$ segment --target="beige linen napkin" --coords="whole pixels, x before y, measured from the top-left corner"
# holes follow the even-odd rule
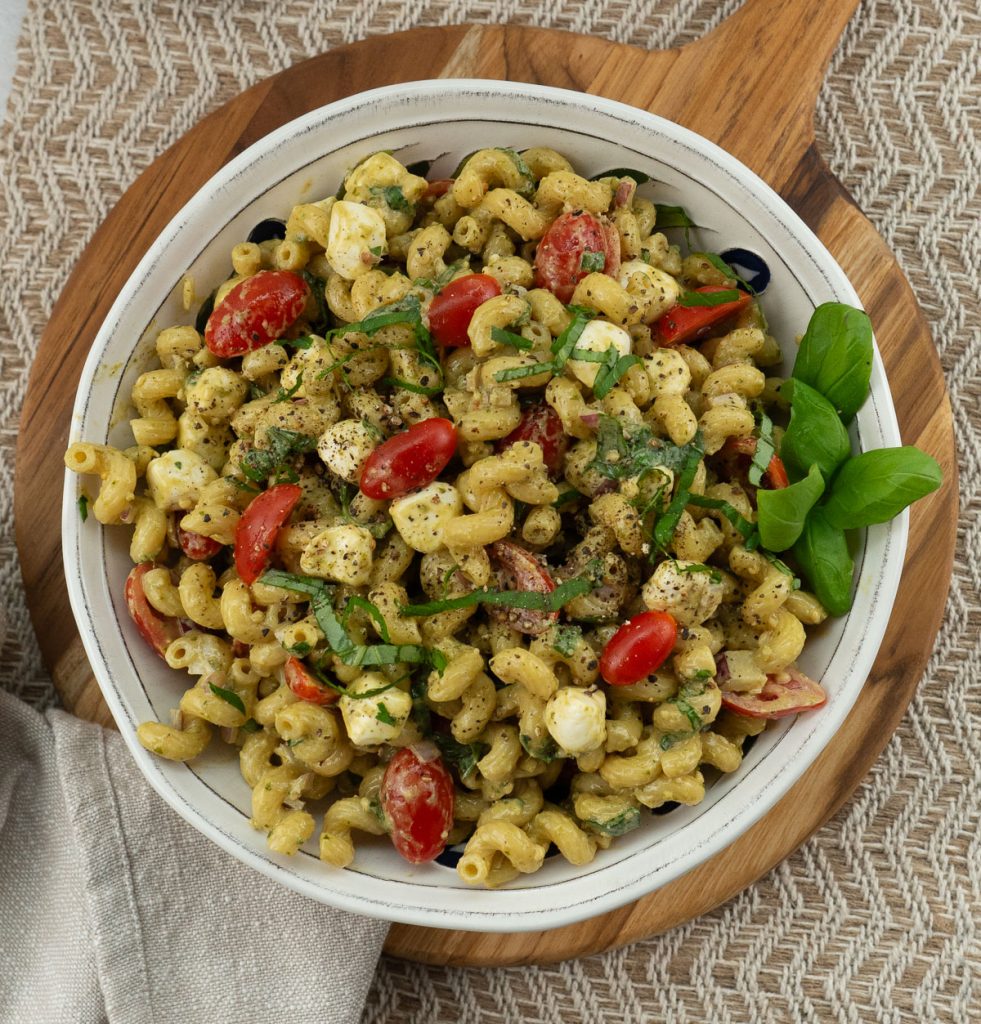
[[[236,861],[180,819],[148,786],[118,735],[53,709],[42,716],[5,692],[0,692],[0,1019],[5,1024],[163,1024],[272,1024],[346,1024],[359,1019],[389,925],[341,912],[295,894]]]

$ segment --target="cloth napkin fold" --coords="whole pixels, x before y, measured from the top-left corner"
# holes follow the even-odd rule
[[[179,818],[146,783],[118,735],[54,709],[42,716],[7,693],[0,692],[0,1003],[0,1020],[8,1024],[218,1024],[225,1021],[237,1024],[345,1024],[359,1020],[389,924],[332,909],[291,892],[235,860]]]

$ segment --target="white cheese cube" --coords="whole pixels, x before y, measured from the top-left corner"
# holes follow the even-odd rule
[[[370,270],[376,261],[376,257],[387,252],[387,239],[385,222],[378,210],[355,202],[337,201],[332,208],[326,251],[327,260],[339,275],[348,280],[353,280]]]
[[[303,573],[355,586],[366,584],[369,580],[375,541],[368,530],[353,524],[345,524],[328,528],[316,536],[306,545],[300,558],[300,566]]]
[[[667,272],[648,264],[641,260],[631,260],[621,264],[618,277],[620,285],[644,305],[643,321],[651,324],[676,304],[682,292],[680,284]]]
[[[700,564],[695,562],[679,560],[662,562],[642,589],[642,599],[647,609],[665,611],[672,615],[680,625],[691,627],[699,625],[715,614],[723,599],[725,588],[721,582],[714,582],[710,573],[684,571],[687,567]]]
[[[320,436],[317,446],[318,454],[327,467],[339,477],[349,483],[358,484],[364,464],[378,442],[377,435],[360,421],[351,419],[339,421],[331,426]]]
[[[546,726],[553,739],[565,753],[575,755],[595,750],[606,741],[606,694],[594,687],[583,689],[571,686],[559,689],[548,701],[544,714]]]
[[[622,328],[603,320],[592,320],[587,323],[576,344],[576,348],[598,353],[606,353],[612,346],[617,352],[617,358],[631,354],[631,336]],[[594,383],[602,363],[570,358],[567,365],[581,382],[591,387]]]
[[[459,493],[455,487],[447,483],[437,481],[420,490],[409,494],[392,502],[390,508],[390,514],[398,532],[407,545],[414,550],[423,553],[434,553],[442,544],[443,529],[448,522],[461,514],[463,510],[463,504]]]
[[[412,699],[409,693],[394,687],[374,697],[354,698],[345,695],[340,698],[339,705],[347,733],[352,743],[359,747],[375,746],[397,739],[412,709]],[[364,673],[347,687],[350,693],[364,693],[383,688],[390,682],[381,673]]]
[[[217,478],[218,474],[200,455],[187,449],[178,448],[166,452],[148,463],[146,471],[146,479],[151,497],[157,506],[166,511],[182,510],[187,511],[193,508],[198,502],[201,490]]]

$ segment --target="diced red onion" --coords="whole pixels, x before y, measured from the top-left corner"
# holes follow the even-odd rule
[[[423,740],[414,744],[410,748],[418,760],[423,763],[428,763],[440,757],[440,752],[436,744],[428,740]]]

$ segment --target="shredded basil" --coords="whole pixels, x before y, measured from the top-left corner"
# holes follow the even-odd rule
[[[553,507],[560,508],[585,496],[576,489],[570,489],[560,493],[553,503]]]
[[[533,364],[510,368],[499,371],[494,375],[496,381],[501,382],[533,376],[537,375],[544,372],[554,372],[554,368],[552,362],[537,362]]]
[[[766,412],[761,409],[757,431],[757,439],[756,446],[748,474],[749,482],[758,488],[761,484],[762,476],[767,472],[771,460],[776,451],[776,446],[773,439],[773,424]]]
[[[580,269],[587,272],[603,272],[606,262],[606,253],[599,251],[594,251],[586,249],[583,253],[580,260]]]
[[[287,401],[296,395],[303,383],[303,375],[302,372],[298,375],[296,382],[291,388],[287,389],[280,387],[276,397],[271,404],[278,404]]]
[[[461,778],[465,778],[474,771],[477,763],[490,749],[488,744],[478,742],[463,744],[455,740],[452,736],[441,733],[436,733],[431,736],[445,760],[456,768]]]
[[[83,523],[88,519],[88,511],[89,499],[84,493],[78,497],[78,509],[80,518]]]
[[[260,731],[261,727],[257,721],[253,718],[249,718],[239,727],[240,731],[250,734]]]
[[[727,263],[717,254],[705,252],[696,252],[691,255],[704,259],[727,278],[735,281],[742,285],[751,293],[755,295],[755,289],[743,278],[735,270],[731,265]]]
[[[636,807],[628,807],[616,815],[607,819],[589,819],[584,822],[590,829],[596,832],[613,837],[620,836],[640,826],[640,810]]]
[[[276,344],[288,349],[293,348],[299,350],[306,350],[311,348],[313,343],[313,338],[308,335],[293,339],[285,339],[283,338],[277,339]]]
[[[394,211],[411,213],[413,209],[412,205],[405,196],[401,188],[395,184],[388,186],[381,186],[371,187],[369,191],[373,195],[382,197],[387,206]]]
[[[491,330],[491,339],[499,343],[524,350],[530,350],[533,344],[531,340],[513,332],[494,326]]]
[[[597,454],[587,469],[614,480],[640,476],[652,469],[659,468],[675,472],[682,470],[690,459],[695,441],[683,446],[677,446],[666,440],[655,437],[651,429],[645,425],[626,425],[617,417],[600,414],[597,432]]]
[[[532,592],[477,590],[463,596],[416,605],[403,606],[400,610],[401,614],[413,617],[429,616],[439,612],[481,604],[501,605],[509,607],[556,612],[564,605],[575,598],[592,590],[594,585],[592,581],[579,577],[563,583],[547,594]]]
[[[270,446],[265,449],[253,449],[246,453],[239,466],[244,475],[253,482],[261,483],[270,478],[276,478],[277,482],[295,482],[298,478],[287,462],[290,457],[311,451],[316,447],[317,439],[309,435],[277,427],[268,427],[265,433]]]
[[[245,713],[245,706],[240,696],[232,690],[222,688],[217,686],[213,683],[208,683],[213,694],[227,703],[244,715]]]
[[[656,226],[660,229],[680,228],[684,229],[686,245],[691,249],[690,230],[698,227],[683,207],[663,204],[654,204],[656,213]]]
[[[384,702],[379,702],[377,708],[376,719],[384,724],[391,726],[396,726],[398,721],[392,716]]]
[[[677,302],[679,306],[687,308],[696,307],[715,307],[740,300],[743,293],[736,289],[726,289],[714,292],[704,292],[689,290],[683,291]]]
[[[304,658],[309,654],[312,649],[312,645],[305,641],[301,641],[290,647],[285,648],[290,654],[298,658]]]
[[[721,573],[713,567],[703,564],[693,564],[683,565],[675,561],[675,567],[679,573],[686,574],[707,574],[713,583],[722,583],[722,578]]]
[[[676,493],[667,510],[656,522],[654,530],[654,541],[660,548],[665,549],[672,538],[682,513],[692,497],[690,489],[703,455],[701,434],[697,434],[695,439],[690,443],[688,457],[679,477]]]
[[[756,527],[748,520],[733,506],[728,501],[706,497],[702,495],[689,495],[687,503],[700,507],[714,509],[722,512],[736,530],[747,540],[755,533]]]

